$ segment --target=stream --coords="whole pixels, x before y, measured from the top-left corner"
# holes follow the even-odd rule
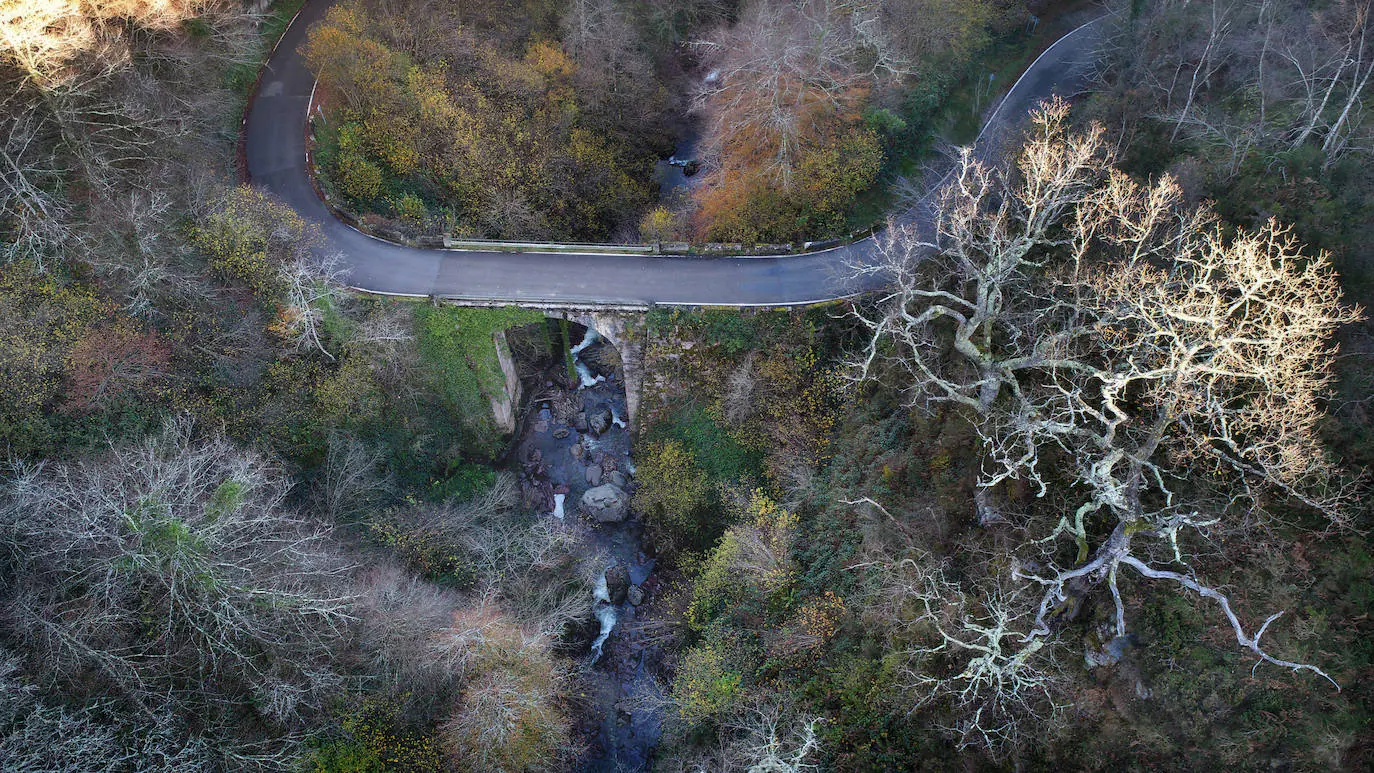
[[[696,177],[699,168],[698,147],[700,143],[699,130],[696,125],[688,123],[679,129],[679,137],[674,147],[673,154],[667,159],[661,159],[656,162],[653,178],[658,182],[660,199],[667,202],[674,193],[679,191],[686,192],[698,184],[701,178]]]
[[[661,733],[661,717],[654,710],[642,707],[635,698],[652,684],[645,665],[659,654],[633,634],[630,625],[656,590],[653,559],[642,550],[642,525],[629,508],[634,487],[631,437],[626,422],[625,391],[617,353],[590,328],[570,351],[575,380],[562,360],[544,372],[544,388],[530,404],[517,450],[521,480],[527,505],[535,511],[570,522],[589,537],[606,562],[593,593],[594,619],[587,632],[596,631],[584,659],[589,709],[579,728],[589,747],[575,769],[585,771],[646,771]]]

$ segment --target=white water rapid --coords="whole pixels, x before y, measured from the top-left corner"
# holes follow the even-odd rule
[[[579,376],[581,387],[586,388],[605,381],[605,377],[601,375],[593,375],[589,367],[579,358],[579,353],[599,340],[599,334],[592,328],[588,328],[581,342],[569,350],[573,360],[574,366]]]
[[[595,663],[600,659],[602,652],[602,647],[612,631],[617,620],[617,612],[611,601],[606,575],[603,571],[594,590],[593,596],[596,607],[595,615],[600,625],[599,633],[591,648],[591,662]]]

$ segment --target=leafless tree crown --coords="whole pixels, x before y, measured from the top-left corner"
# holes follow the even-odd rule
[[[1129,631],[1118,579],[1126,571],[1196,593],[1217,606],[1243,647],[1265,662],[1331,679],[1320,667],[1275,658],[1260,643],[1278,612],[1256,627],[1244,624],[1226,595],[1197,578],[1188,562],[1187,539],[1249,524],[1276,499],[1325,514],[1333,528],[1344,527],[1357,486],[1330,461],[1317,436],[1333,356],[1332,331],[1358,318],[1359,310],[1346,307],[1326,255],[1305,255],[1284,226],[1272,221],[1257,229],[1228,232],[1208,210],[1183,207],[1178,186],[1168,177],[1144,185],[1111,168],[1101,126],[1071,132],[1065,102],[1043,104],[1014,171],[995,171],[965,152],[941,203],[932,237],[895,224],[881,240],[882,266],[893,285],[872,312],[854,312],[873,335],[851,371],[855,380],[897,374],[914,407],[954,404],[974,426],[986,452],[978,483],[981,521],[1011,521],[1025,532],[1008,558],[1006,576],[976,604],[941,574],[898,562],[889,567],[901,597],[918,600],[919,616],[935,626],[937,649],[962,651],[967,668],[952,679],[916,675],[913,681],[954,694],[976,720],[962,729],[964,741],[994,746],[1007,737],[1011,707],[1048,686],[1033,656],[1052,639],[1066,614],[1088,590],[1104,585],[1114,601],[1116,634]],[[1020,518],[997,512],[1004,485],[1023,480],[1047,504]]]

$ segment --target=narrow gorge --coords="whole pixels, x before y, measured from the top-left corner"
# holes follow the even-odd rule
[[[586,709],[581,728],[588,747],[581,770],[610,771],[646,769],[660,732],[661,717],[643,699],[653,687],[645,665],[658,655],[636,633],[636,621],[645,614],[657,588],[653,560],[642,541],[644,528],[630,506],[635,486],[625,368],[619,351],[593,328],[554,319],[544,326],[554,344],[547,349],[552,354],[527,365],[526,385],[533,383],[514,456],[527,509],[573,524],[597,553],[594,560],[604,567],[594,592],[593,616],[575,636],[582,653],[582,677],[587,684]]]

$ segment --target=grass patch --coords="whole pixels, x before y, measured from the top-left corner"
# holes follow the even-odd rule
[[[678,309],[655,308],[649,312],[647,324],[651,334],[679,328],[709,345],[719,346],[724,353],[732,357],[759,347],[763,343],[774,340],[794,322],[791,310],[773,311],[730,308]]]
[[[492,468],[458,459],[449,469],[446,477],[431,484],[427,499],[436,502],[452,501],[461,502],[468,501],[490,489],[496,480],[496,471]]]
[[[504,391],[504,376],[496,355],[493,334],[514,327],[543,322],[543,314],[537,311],[510,307],[490,309],[447,306],[419,306],[416,311],[417,345],[422,367],[434,389],[452,412],[466,419],[477,449],[489,458],[498,453],[501,437],[492,421],[490,400]]]

